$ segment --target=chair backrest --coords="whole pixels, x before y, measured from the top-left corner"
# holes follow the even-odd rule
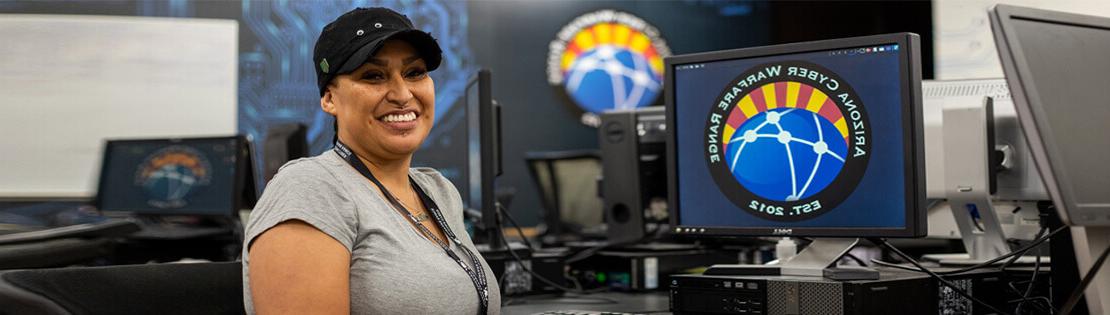
[[[539,190],[546,212],[544,219],[549,233],[576,232],[578,231],[565,231],[564,228],[577,229],[599,226],[603,221],[602,200],[598,194],[598,180],[601,175],[601,163],[599,154],[593,150],[585,151],[569,151],[529,152],[526,156],[527,163]]]
[[[216,263],[127,265],[119,266],[18,270],[0,273],[0,303],[3,307],[2,314],[244,314],[242,291],[241,262],[220,262]]]

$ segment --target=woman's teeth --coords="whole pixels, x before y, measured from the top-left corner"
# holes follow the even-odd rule
[[[386,115],[382,120],[386,122],[407,122],[412,121],[416,119],[416,115],[413,111],[405,114],[394,114]]]

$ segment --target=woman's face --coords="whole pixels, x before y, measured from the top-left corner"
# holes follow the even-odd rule
[[[324,111],[335,116],[338,122],[340,139],[357,152],[384,159],[397,159],[409,157],[417,149],[428,134],[433,125],[435,108],[434,82],[427,72],[425,62],[408,42],[397,40],[389,40],[364,64],[351,73],[337,76],[329,86],[320,101]]]

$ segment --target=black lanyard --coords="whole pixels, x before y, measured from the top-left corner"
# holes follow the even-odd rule
[[[437,205],[416,182],[409,178],[409,182],[421,201],[434,218],[450,241],[440,240],[409,211],[402,205],[396,197],[389,192],[358,157],[345,145],[337,140],[334,151],[365,177],[375,184],[393,207],[420,229],[420,231],[442,248],[467,274],[471,279],[476,289],[480,304],[480,314],[486,314],[488,309],[489,297],[488,283],[479,258],[460,241],[447,224]],[[471,263],[470,267],[449,247],[452,242],[467,255]]]

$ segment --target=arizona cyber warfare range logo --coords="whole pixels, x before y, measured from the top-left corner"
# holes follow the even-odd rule
[[[547,69],[548,81],[554,87],[562,90],[571,101],[585,112],[582,122],[596,126],[598,119],[596,115],[610,109],[632,109],[652,104],[659,97],[662,87],[664,68],[663,58],[672,54],[657,29],[640,18],[628,13],[611,10],[600,10],[577,17],[561,29],[556,38],[550,43]]]
[[[148,197],[147,203],[154,207],[166,209],[183,207],[187,205],[186,197],[210,183],[211,165],[203,154],[192,148],[185,146],[170,146],[157,151],[146,158],[136,170],[134,184],[141,187]]]
[[[705,131],[705,155],[711,174],[721,191],[737,206],[757,216],[777,221],[797,221],[816,217],[834,208],[852,193],[866,170],[871,150],[869,122],[862,102],[851,86],[834,72],[813,63],[798,61],[785,61],[759,65],[738,76],[721,92],[707,117]]]

